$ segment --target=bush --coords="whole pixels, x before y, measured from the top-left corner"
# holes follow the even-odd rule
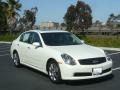
[[[87,44],[94,45],[92,46],[106,47],[113,47],[120,48],[120,38],[117,39],[116,37],[92,37],[88,36],[84,38],[83,38]]]
[[[17,38],[19,34],[11,34],[11,35],[8,33],[7,33],[3,35],[0,35],[0,41],[12,41],[16,38]]]

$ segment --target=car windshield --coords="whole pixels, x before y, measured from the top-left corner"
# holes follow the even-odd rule
[[[53,33],[41,33],[43,39],[45,44],[49,46],[59,46],[72,45],[78,45],[82,44],[79,38],[78,38],[73,34],[66,32],[55,32]]]

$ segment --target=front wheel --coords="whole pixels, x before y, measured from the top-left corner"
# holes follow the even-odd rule
[[[60,70],[58,64],[54,61],[53,61],[49,63],[48,68],[48,73],[50,80],[54,83],[60,83],[61,81],[61,75]]]
[[[14,64],[16,67],[20,67],[20,61],[19,56],[17,52],[16,52],[14,53],[13,54],[13,60]]]

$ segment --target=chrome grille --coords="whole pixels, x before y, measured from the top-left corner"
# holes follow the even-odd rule
[[[105,57],[101,57],[99,58],[95,58],[83,59],[79,60],[79,63],[82,65],[91,65],[100,64],[106,62],[106,58]]]

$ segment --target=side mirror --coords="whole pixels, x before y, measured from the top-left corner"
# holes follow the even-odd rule
[[[41,46],[39,42],[35,42],[31,45],[35,46],[35,48],[41,47]]]
[[[84,44],[86,42],[83,40],[80,41]]]

